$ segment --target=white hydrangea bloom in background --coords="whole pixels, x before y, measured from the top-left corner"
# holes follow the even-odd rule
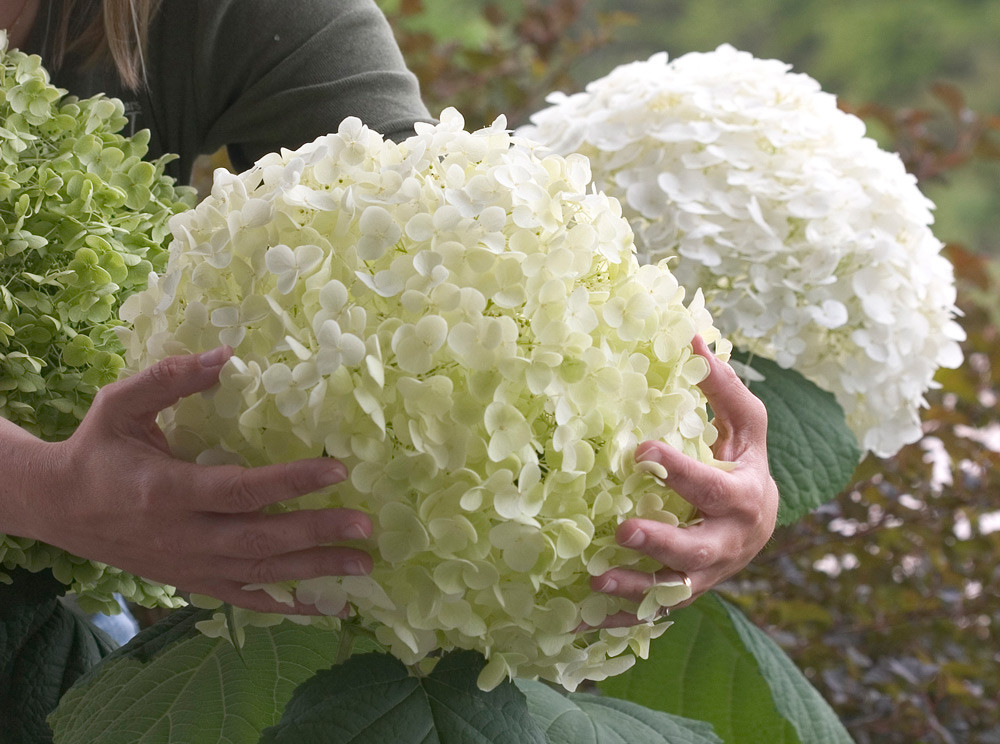
[[[961,364],[953,272],[930,228],[932,205],[920,192],[897,155],[880,150],[859,119],[838,110],[834,96],[822,92],[817,82],[777,60],[761,60],[725,45],[710,53],[691,53],[669,62],[665,54],[622,66],[575,95],[551,94],[550,107],[532,116],[532,123],[518,132],[562,152],[588,155],[597,187],[619,198],[634,230],[640,256],[651,261],[676,256],[671,266],[682,286],[703,288],[709,310],[732,343],[796,370],[836,396],[863,448],[886,457],[921,436],[918,413],[937,369]]]
[[[269,155],[240,176],[217,172],[211,196],[195,209],[174,219],[169,268],[123,308],[130,364],[140,368],[171,354],[200,351],[228,342],[236,348],[214,392],[184,400],[162,420],[175,451],[193,460],[257,465],[326,453],[347,463],[350,481],[282,506],[288,509],[345,506],[372,515],[375,570],[369,577],[328,577],[265,587],[278,600],[310,602],[331,616],[346,608],[377,625],[377,637],[404,662],[415,663],[436,649],[479,649],[490,659],[479,683],[490,688],[509,675],[540,676],[569,686],[624,671],[664,627],[651,621],[658,606],[680,602],[691,593],[682,583],[656,586],[641,604],[590,592],[588,579],[613,565],[658,568],[640,555],[615,544],[614,529],[632,514],[681,524],[693,518],[693,509],[662,483],[663,473],[632,459],[639,440],[662,439],[702,461],[714,463],[710,447],[716,436],[698,386],[708,366],[689,346],[696,332],[728,352],[697,293],[690,302],[665,265],[638,265],[629,226],[614,198],[586,191],[591,178],[585,157],[554,155],[507,133],[504,120],[469,134],[459,113],[448,109],[437,126],[418,125],[418,135],[396,145],[349,118],[337,132],[295,150]],[[624,609],[648,621],[632,629],[575,632]],[[223,633],[221,613],[205,630]]]

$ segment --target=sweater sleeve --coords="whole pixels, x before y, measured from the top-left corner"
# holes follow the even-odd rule
[[[409,135],[415,122],[430,120],[414,75],[407,69],[387,21],[372,0],[179,0],[164,2],[150,37],[148,60],[148,91],[143,123],[152,129],[156,150],[180,153],[179,174],[186,178],[195,156],[226,146],[235,167],[242,170],[265,153],[284,147],[293,148],[334,130],[345,117],[356,116],[373,129],[395,139]]]

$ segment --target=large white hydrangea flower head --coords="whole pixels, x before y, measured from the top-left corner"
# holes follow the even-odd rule
[[[821,91],[819,83],[778,60],[763,60],[724,44],[713,52],[688,54],[669,62],[665,54],[621,66],[575,95],[551,94],[550,104],[518,132],[565,154],[582,153],[590,158],[597,187],[621,199],[641,256],[650,261],[676,256],[671,266],[683,287],[703,287],[707,305],[721,329],[736,345],[795,369],[836,396],[863,448],[886,457],[921,436],[918,411],[939,367],[957,367],[962,359],[952,268],[930,228],[932,207],[896,155],[879,149],[860,120],[837,109],[835,97]]]
[[[640,439],[662,439],[703,462],[715,462],[710,447],[716,436],[698,386],[708,366],[689,346],[696,333],[728,352],[697,293],[684,305],[684,292],[665,265],[638,265],[629,226],[614,198],[586,191],[591,178],[585,157],[560,157],[510,135],[503,120],[471,134],[456,110],[446,110],[439,125],[419,125],[415,136],[397,145],[349,118],[333,133],[301,148],[267,156],[244,174],[217,173],[211,195],[194,210],[174,219],[169,269],[123,309],[130,362],[138,368],[172,354],[230,344],[235,350],[214,392],[184,400],[162,420],[175,451],[195,460],[256,465],[327,453],[349,465],[350,481],[282,506],[289,509],[341,506],[364,510],[374,519],[373,539],[358,545],[373,552],[376,567],[370,577],[329,577],[267,586],[271,596],[313,604],[330,616],[346,608],[377,625],[377,636],[398,658],[414,664],[436,649],[479,649],[490,659],[479,682],[488,688],[509,675],[540,676],[569,686],[625,670],[663,628],[651,622],[657,608],[686,599],[691,590],[679,583],[656,586],[640,605],[590,591],[588,579],[617,564],[655,570],[643,557],[614,543],[616,525],[633,515],[679,523],[695,518],[691,507],[661,482],[665,474],[633,458]],[[632,628],[576,633],[624,609],[648,622]]]

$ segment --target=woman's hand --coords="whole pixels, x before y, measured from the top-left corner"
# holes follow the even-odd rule
[[[647,441],[638,446],[635,459],[658,462],[667,470],[666,483],[701,512],[702,521],[689,527],[677,527],[651,520],[628,519],[617,528],[616,537],[618,543],[649,555],[665,567],[654,575],[617,567],[591,579],[592,589],[640,601],[654,582],[690,580],[692,595],[682,606],[742,569],[762,549],[774,531],[779,500],[777,487],[769,472],[766,446],[767,414],[764,405],[747,389],[732,368],[715,357],[700,337],[695,337],[694,350],[709,362],[710,374],[700,385],[714,411],[719,437],[712,450],[718,459],[736,463],[729,472],[698,462],[661,442]],[[636,617],[622,614],[608,619],[607,626],[635,624]]]
[[[263,514],[262,507],[334,485],[348,477],[344,465],[330,459],[313,459],[256,468],[198,465],[174,458],[156,421],[157,413],[187,396],[214,386],[232,350],[224,346],[204,354],[168,358],[136,375],[101,389],[76,433],[63,443],[34,442],[25,452],[20,488],[29,496],[4,493],[5,531],[45,541],[80,556],[114,565],[129,572],[260,612],[292,612],[262,591],[244,591],[243,585],[331,575],[365,574],[371,570],[371,557],[362,550],[329,544],[370,537],[372,526],[366,514],[346,509],[308,510],[277,514]],[[21,504],[19,515],[12,519],[9,495]],[[317,613],[313,606],[296,604],[295,613]],[[23,448],[27,435],[13,437]],[[3,429],[5,445],[12,427]]]

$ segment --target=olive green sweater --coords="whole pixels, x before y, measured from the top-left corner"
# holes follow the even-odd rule
[[[151,132],[150,156],[176,152],[180,159],[170,164],[171,175],[187,182],[195,156],[226,146],[234,166],[242,171],[263,154],[284,147],[293,148],[335,130],[342,119],[353,115],[384,135],[398,139],[411,133],[414,122],[431,118],[420,98],[417,79],[408,71],[385,18],[372,0],[165,0],[151,28],[145,61],[147,89],[134,93],[123,88],[111,64],[88,69],[70,59],[53,74],[53,83],[82,98],[102,92],[123,99],[134,130],[148,128]],[[57,0],[44,3],[26,50],[40,54],[45,62],[47,39],[55,20],[52,9]]]

